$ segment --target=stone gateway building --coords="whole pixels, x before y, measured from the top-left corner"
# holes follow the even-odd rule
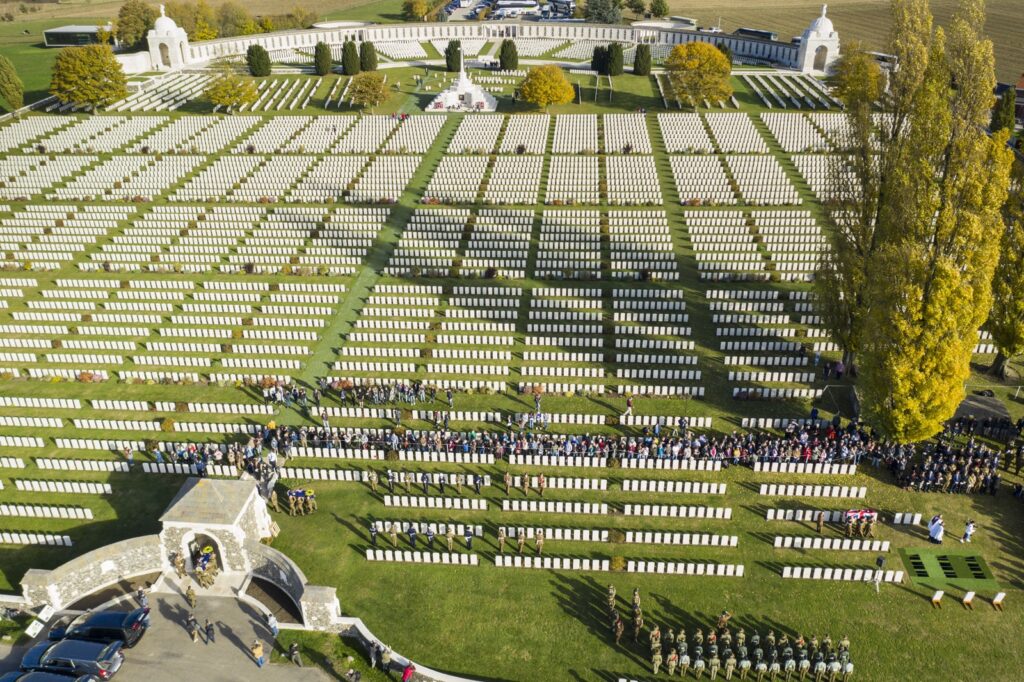
[[[175,580],[174,558],[179,552],[185,558],[187,571],[193,572],[192,559],[197,549],[212,548],[221,571],[217,578],[216,590],[220,593],[244,595],[251,581],[266,581],[292,601],[292,611],[300,615],[301,625],[314,629],[332,629],[340,622],[341,610],[334,588],[308,585],[303,572],[288,557],[266,544],[277,531],[253,480],[188,478],[161,518],[161,533],[118,542],[82,555],[53,570],[29,569],[22,581],[22,596],[2,600],[19,608],[38,611],[48,606],[54,611],[65,609],[91,595],[102,592],[126,592],[141,581]]]

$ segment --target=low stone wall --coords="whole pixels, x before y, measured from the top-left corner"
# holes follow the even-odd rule
[[[87,595],[132,577],[158,572],[162,569],[161,543],[158,535],[149,535],[113,543],[78,557],[52,570],[31,569],[26,573],[21,582],[25,602],[33,608],[46,603],[59,610]]]

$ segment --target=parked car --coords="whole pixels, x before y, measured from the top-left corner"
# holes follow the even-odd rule
[[[107,680],[114,676],[124,662],[123,643],[119,641],[106,643],[66,639],[56,642],[46,642],[35,646],[26,653],[22,660],[20,668],[25,672],[39,671],[74,676],[92,675],[102,680]]]
[[[85,675],[73,678],[67,676],[45,672],[11,672],[0,676],[0,682],[100,682],[100,678],[93,675]]]
[[[84,640],[105,643],[121,641],[125,648],[131,648],[141,640],[149,625],[149,608],[138,608],[131,611],[120,611],[112,610],[89,612],[57,622],[49,631],[48,639],[52,641],[67,639]]]

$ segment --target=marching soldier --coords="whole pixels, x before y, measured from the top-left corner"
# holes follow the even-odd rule
[[[456,490],[458,495],[462,496],[462,488],[464,481],[465,477],[463,473],[459,473],[455,475],[455,484]]]
[[[540,496],[543,497],[545,486],[546,488],[546,480],[544,474],[540,473],[537,478],[537,485],[538,491]]]
[[[634,610],[632,621],[632,623],[634,642],[638,642],[640,634],[643,628],[643,619],[642,612],[639,608]]]
[[[819,535],[823,532],[824,516],[824,511],[819,511],[816,521],[816,531]]]
[[[542,554],[544,542],[544,534],[542,529],[537,529],[535,536],[536,552],[537,556],[541,556]]]
[[[518,550],[518,554],[522,555],[526,540],[525,530],[521,528],[519,531],[517,538]]]
[[[659,672],[659,670],[663,660],[661,654],[660,649],[653,651],[651,660],[653,672],[656,676]]]
[[[390,523],[388,527],[388,533],[390,537],[393,547],[397,549],[398,539],[398,533],[394,523]]]
[[[875,535],[874,532],[875,520],[874,518],[868,518],[868,519],[865,525],[865,537],[874,539]]]
[[[506,496],[510,495],[510,490],[512,483],[512,476],[508,470],[506,470],[503,478],[505,489]]]
[[[609,584],[608,589],[608,604],[609,608],[614,608],[616,603],[616,590],[613,584]]]
[[[859,536],[862,538],[866,537],[867,531],[867,526],[869,522],[867,518],[860,520],[858,531],[859,529]]]
[[[713,654],[709,660],[709,675],[712,680],[716,679],[721,664],[719,656]]]
[[[847,516],[845,528],[845,534],[847,538],[852,538],[854,531],[854,520],[852,516]]]
[[[668,654],[665,663],[669,677],[672,677],[674,674],[679,661],[678,653],[673,649],[671,649]]]
[[[316,512],[318,508],[315,496],[315,493],[313,489],[306,489],[305,501],[306,505],[307,513],[311,513]]]
[[[499,526],[497,534],[497,539],[499,547],[499,553],[503,554],[504,550],[504,546],[506,541],[506,534],[504,528]]]
[[[663,649],[668,650],[674,649],[675,645],[676,637],[674,632],[671,626],[663,637]]]
[[[615,622],[613,627],[615,640],[615,644],[619,646],[622,635],[624,631],[624,624],[621,618],[616,614]]]
[[[447,547],[449,553],[452,553],[454,549],[454,544],[455,534],[454,527],[451,523],[447,526],[446,537]]]
[[[290,516],[296,516],[296,497],[288,493],[289,513]]]
[[[736,635],[736,643],[737,647],[741,647],[745,645],[746,639],[746,634],[744,628],[740,627]]]
[[[281,511],[279,504],[278,496],[276,490],[272,489],[270,493],[269,501],[269,505],[275,512],[280,513]]]
[[[661,634],[659,626],[654,624],[649,634],[649,643],[652,651],[661,651]]]
[[[524,496],[528,496],[528,494],[530,487],[530,477],[528,473],[521,474],[521,484]]]
[[[734,654],[731,651],[725,662],[725,680],[731,680],[733,675],[736,668],[737,662]]]
[[[406,494],[410,493],[411,486],[414,482],[414,475],[410,472],[405,472],[403,469],[402,475],[403,483]]]
[[[194,610],[196,606],[196,594],[191,584],[189,584],[185,593],[186,599],[191,609]]]
[[[632,600],[632,604],[635,610],[640,607],[641,600],[639,588],[635,587],[633,591]]]
[[[377,493],[378,480],[378,476],[373,469],[368,469],[367,474],[367,481],[373,493]]]

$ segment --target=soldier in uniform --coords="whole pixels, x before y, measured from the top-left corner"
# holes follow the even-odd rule
[[[818,534],[821,534],[823,530],[824,520],[824,511],[819,511],[816,521],[816,530]]]
[[[423,472],[420,478],[422,487],[423,495],[428,495],[428,488],[430,477],[427,472]]]
[[[546,480],[544,474],[540,473],[537,478],[537,485],[538,491],[540,496],[543,497],[545,486],[546,488]]]
[[[730,651],[725,661],[724,668],[724,676],[726,680],[731,680],[737,665],[735,654]]]
[[[674,649],[670,649],[666,658],[665,662],[668,674],[671,678],[674,674],[679,661],[679,657],[677,653]]]
[[[403,483],[407,495],[410,491],[410,487],[414,481],[414,475],[410,472],[405,472],[403,469],[402,475]]]
[[[658,625],[654,624],[649,634],[649,643],[652,651],[661,651],[661,633]]]
[[[720,659],[716,654],[712,654],[708,661],[709,667],[709,675],[712,680],[716,679],[721,664]]]
[[[177,575],[179,579],[183,579],[186,575],[186,571],[185,564],[183,556],[181,552],[177,552],[174,557],[174,567]]]
[[[624,631],[624,624],[621,618],[616,614],[615,620],[613,626],[613,632],[616,645],[619,645],[622,636]]]
[[[390,523],[388,527],[388,533],[391,539],[392,544],[393,548],[397,548],[398,540],[398,535],[397,530],[394,523]]]
[[[726,627],[723,632],[719,638],[721,645],[726,648],[730,648],[732,644],[732,636],[730,630]]]
[[[464,538],[466,543],[467,551],[471,551],[472,547],[473,531],[471,526],[467,524],[464,529]]]
[[[506,496],[510,495],[510,490],[512,482],[512,476],[510,472],[506,470],[503,478],[505,489]]]
[[[453,525],[449,524],[447,527],[446,536],[446,540],[449,554],[453,552],[454,545],[455,533]]]
[[[616,602],[616,589],[613,584],[609,584],[608,589],[608,604],[609,608],[614,609]]]
[[[528,473],[524,473],[521,477],[521,484],[524,496],[528,496],[528,494],[530,487],[530,477]]]
[[[731,614],[727,610],[723,610],[718,619],[716,629],[720,631],[727,627],[728,623],[731,618]]]
[[[526,540],[525,530],[521,528],[519,531],[517,538],[518,550],[518,554],[522,555]]]
[[[377,547],[377,540],[378,530],[375,522],[371,521],[369,526],[369,530],[371,541],[372,546]]]
[[[642,612],[639,608],[635,608],[633,615],[632,624],[634,642],[638,642],[640,634],[643,628],[643,619]]]
[[[479,495],[481,494],[481,487],[483,483],[483,477],[478,473],[473,474],[473,484],[476,494]]]
[[[839,647],[840,651],[849,651],[850,647],[850,641],[848,637],[844,635],[842,639],[841,639],[839,643]]]
[[[497,534],[497,539],[499,547],[499,553],[503,554],[504,550],[504,546],[506,541],[506,534],[504,528],[499,526]]]
[[[271,489],[269,500],[269,506],[276,512],[280,514],[281,510],[279,505],[278,496],[275,489]]]
[[[675,646],[676,637],[674,632],[671,626],[663,637],[663,649],[668,650],[673,650]]]
[[[848,515],[846,519],[845,530],[845,534],[847,538],[852,538],[854,529],[854,520],[852,515]]]
[[[294,517],[296,514],[296,498],[289,493],[288,497],[289,509],[289,515]]]
[[[441,496],[445,495],[445,488],[448,481],[448,475],[444,472],[440,472],[438,475],[438,485]],[[454,476],[457,480],[458,475]]]
[[[653,672],[654,676],[658,674],[663,659],[659,648],[653,652],[651,660]]]
[[[875,523],[875,519],[869,517],[865,525],[865,536],[868,538],[875,538],[874,529]]]
[[[537,556],[541,556],[542,554],[544,542],[544,533],[542,529],[537,529],[535,534],[535,538],[536,552]]]
[[[372,492],[376,493],[378,484],[378,476],[373,469],[368,469],[367,474],[367,480]]]
[[[185,597],[191,609],[194,610],[196,605],[196,594],[191,584],[189,584],[185,593]]]
[[[635,587],[633,591],[632,604],[635,610],[640,607],[641,600],[639,588]]]
[[[745,645],[746,639],[746,634],[744,628],[740,627],[736,635],[736,643],[737,647],[741,647]]]
[[[316,500],[315,493],[313,489],[308,489],[305,491],[306,495],[305,500],[306,504],[307,512],[311,514],[311,513],[316,512],[318,508]]]
[[[695,646],[702,646],[704,641],[704,637],[701,629],[697,628],[694,634],[693,638],[693,642]]]

